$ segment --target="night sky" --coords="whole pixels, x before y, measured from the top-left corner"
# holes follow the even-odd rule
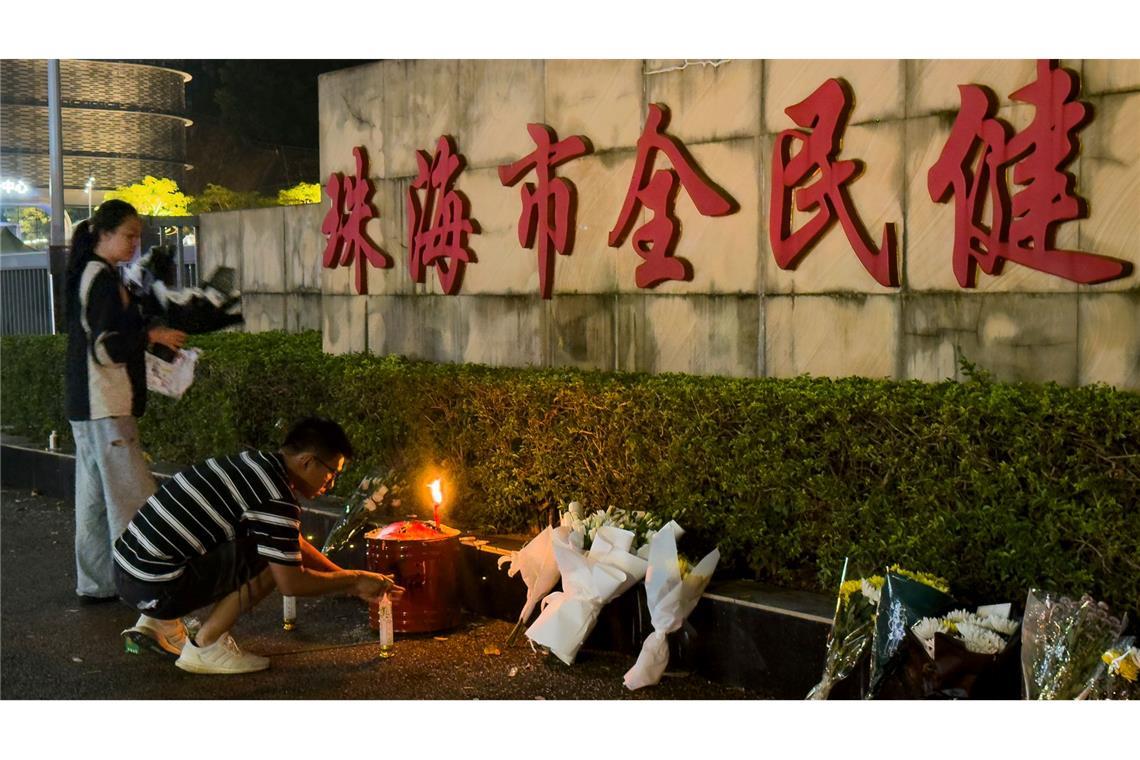
[[[239,191],[254,190],[268,195],[300,181],[319,182],[318,121],[318,76],[323,73],[370,62],[366,60],[330,60],[187,59],[135,61],[178,69],[193,75],[186,87],[188,116],[195,122],[188,130],[187,161],[195,166],[186,176],[183,191],[199,194],[208,182]]]

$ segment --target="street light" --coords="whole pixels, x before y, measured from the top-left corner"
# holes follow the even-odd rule
[[[92,215],[92,207],[91,196],[94,180],[93,176],[90,175],[85,185],[85,190],[87,194],[88,202],[88,219],[90,219]]]

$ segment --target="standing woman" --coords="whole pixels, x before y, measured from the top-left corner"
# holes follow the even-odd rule
[[[147,326],[136,302],[123,285],[116,267],[131,260],[141,240],[142,223],[134,207],[120,199],[103,202],[91,218],[80,223],[73,233],[67,276],[68,343],[66,369],[66,406],[76,446],[76,537],[77,595],[85,602],[110,601],[116,599],[111,552],[113,543],[145,501],[154,493],[156,485],[145,462],[139,440],[137,420],[144,412],[146,401],[145,350],[149,344],[161,344],[177,350],[185,343],[186,333],[161,326]]]

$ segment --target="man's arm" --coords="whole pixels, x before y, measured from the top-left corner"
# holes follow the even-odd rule
[[[302,557],[302,566],[307,570],[316,570],[334,572],[342,570],[342,568],[333,562],[325,555],[303,537],[299,538]]]
[[[270,562],[269,568],[275,584],[282,595],[291,596],[318,596],[346,592],[370,602],[386,594],[397,599],[405,589],[396,585],[391,577],[366,571],[341,569],[331,570],[319,570],[301,566],[286,565]],[[301,539],[303,558],[307,542]],[[308,545],[311,550],[319,554],[312,546]]]

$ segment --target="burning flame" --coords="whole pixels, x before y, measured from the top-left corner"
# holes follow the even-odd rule
[[[442,503],[441,480],[437,478],[427,486],[431,491],[433,502],[436,506]]]

